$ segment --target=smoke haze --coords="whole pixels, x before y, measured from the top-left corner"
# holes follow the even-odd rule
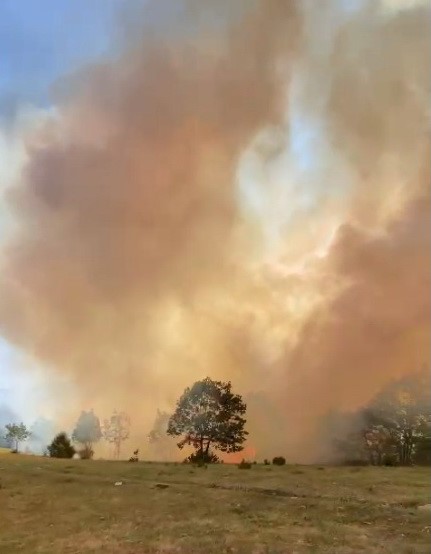
[[[75,392],[63,400],[64,422],[77,417],[81,409],[93,408],[102,420],[115,408],[129,411],[137,441],[150,431],[157,408],[169,410],[185,387],[204,376],[232,380],[234,389],[250,398],[249,425],[251,443],[261,457],[282,453],[299,462],[318,457],[322,445],[315,441],[316,425],[329,409],[353,410],[364,404],[392,380],[417,371],[429,358],[430,269],[429,188],[429,64],[430,10],[419,2],[405,10],[385,2],[364,1],[347,10],[344,2],[334,0],[317,9],[315,3],[280,0],[238,2],[233,12],[228,3],[188,2],[177,18],[178,2],[150,2],[144,12],[155,25],[151,33],[135,24],[128,42],[113,60],[91,65],[57,85],[55,112],[26,137],[26,160],[20,176],[4,197],[14,225],[1,247],[0,332],[9,341],[39,361],[50,372],[68,377]]]

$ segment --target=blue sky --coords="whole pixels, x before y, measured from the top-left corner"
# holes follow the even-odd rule
[[[3,119],[13,117],[16,108],[21,102],[39,106],[49,105],[49,95],[52,84],[60,76],[78,68],[85,63],[109,52],[111,42],[115,34],[115,14],[127,4],[131,4],[130,0],[0,0],[0,113]]]

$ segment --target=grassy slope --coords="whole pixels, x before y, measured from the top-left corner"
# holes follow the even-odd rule
[[[175,553],[302,553],[325,552],[337,554],[362,553],[418,554],[430,551],[430,517],[417,511],[415,506],[429,502],[430,483],[427,470],[420,468],[340,468],[253,466],[252,470],[238,470],[236,466],[221,465],[200,469],[184,465],[93,461],[54,460],[27,456],[9,455],[0,457],[0,550],[2,554],[21,553],[81,553],[128,554],[156,552]],[[114,486],[114,481],[124,481],[123,486]],[[156,484],[168,484],[168,488],[159,488]]]

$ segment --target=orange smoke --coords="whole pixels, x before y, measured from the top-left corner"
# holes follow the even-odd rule
[[[252,461],[256,460],[256,450],[251,444],[247,444],[241,452],[234,453],[226,455],[220,457],[227,463],[238,464],[243,460],[248,461]]]

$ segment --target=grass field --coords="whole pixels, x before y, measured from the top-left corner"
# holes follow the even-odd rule
[[[224,464],[203,468],[195,468],[181,464],[135,463],[102,461],[58,460],[20,455],[0,455],[0,554],[23,553],[31,554],[88,553],[120,554],[151,553],[217,554],[222,553],[327,553],[342,554],[357,553],[424,554],[430,551],[430,515],[416,508],[430,502],[430,479],[426,468],[348,468],[288,466],[280,467],[257,465],[248,470],[239,470],[236,466]],[[113,484],[118,481],[124,482],[120,487]]]

